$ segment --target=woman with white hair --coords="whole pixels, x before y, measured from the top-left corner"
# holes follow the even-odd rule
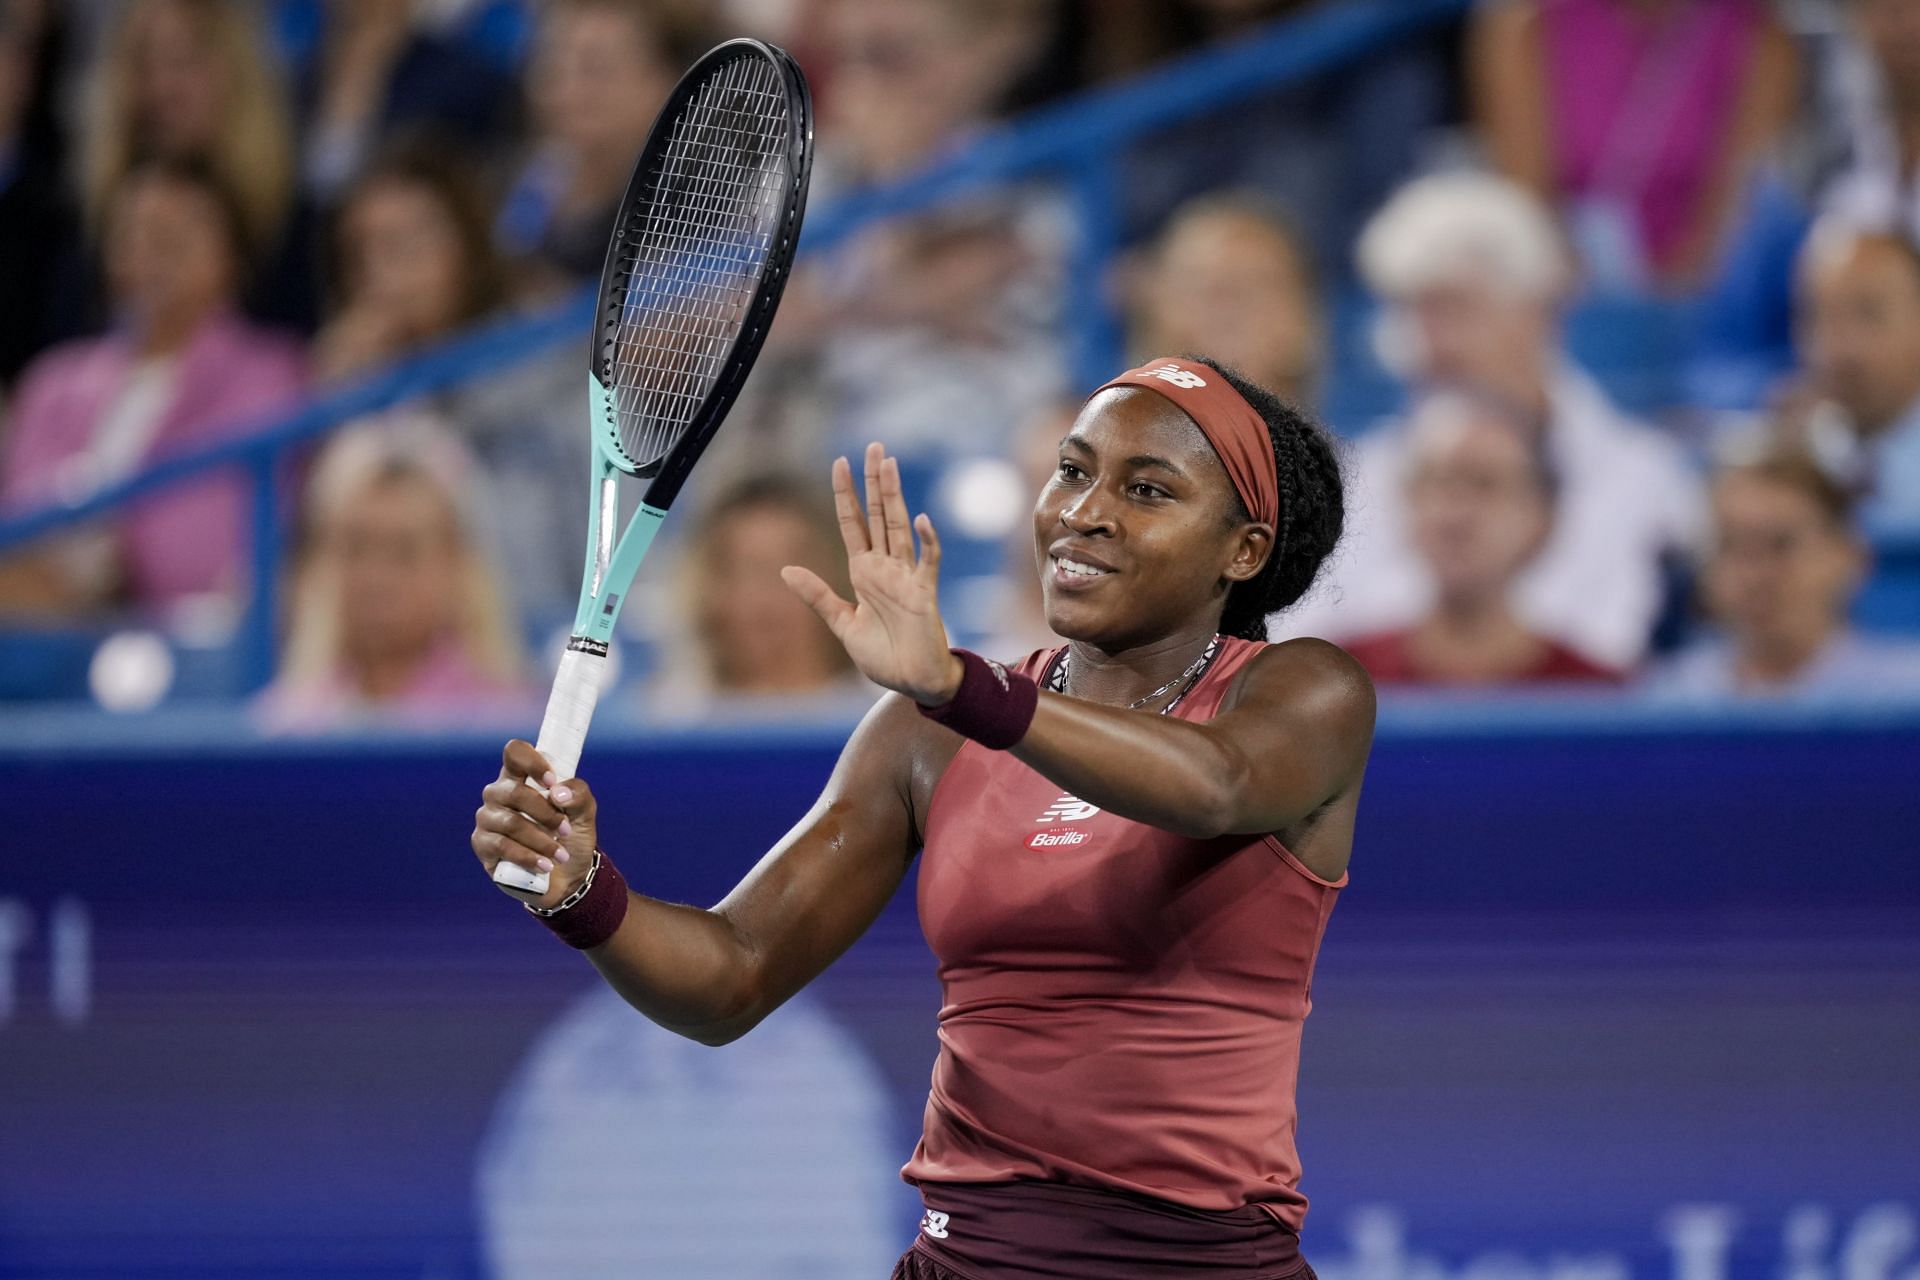
[[[313,471],[307,493],[306,534],[293,577],[293,606],[281,674],[262,696],[261,714],[276,729],[320,729],[375,714],[443,723],[522,711],[525,693],[521,647],[477,539],[472,512],[476,481],[472,461],[457,441],[421,420],[389,420],[345,431],[330,444]]]
[[[1402,482],[1411,538],[1434,584],[1434,610],[1411,626],[1349,640],[1343,645],[1379,684],[1486,688],[1618,681],[1619,674],[1591,662],[1553,637],[1540,635],[1514,615],[1511,586],[1550,538],[1556,515],[1559,481],[1531,423],[1512,414],[1504,404],[1459,392],[1441,392],[1424,398],[1408,415],[1407,471]]]
[[[1552,216],[1537,200],[1504,179],[1475,173],[1425,177],[1404,187],[1369,223],[1358,248],[1361,273],[1383,304],[1377,332],[1381,359],[1415,394],[1450,386],[1502,404],[1533,431],[1560,481],[1557,516],[1550,540],[1515,584],[1515,612],[1531,629],[1564,642],[1600,666],[1625,670],[1639,662],[1666,601],[1665,559],[1697,545],[1704,519],[1699,484],[1680,449],[1657,431],[1630,418],[1565,354],[1559,315],[1572,289],[1572,270]],[[1401,499],[1408,444],[1404,424],[1376,427],[1358,442],[1351,462],[1356,502],[1344,551],[1311,604],[1288,616],[1287,633],[1349,637],[1407,626],[1432,610],[1435,583],[1414,549]]]

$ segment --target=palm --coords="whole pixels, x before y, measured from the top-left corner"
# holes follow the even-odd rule
[[[870,446],[865,457],[866,501],[864,512],[855,499],[850,465],[842,458],[833,465],[833,489],[855,600],[847,603],[810,570],[789,566],[782,577],[826,623],[865,676],[880,685],[915,697],[943,687],[952,664],[946,634],[936,603],[940,545],[928,516],[910,523],[901,491],[897,464],[877,444]],[[918,524],[922,546],[916,557],[912,530]]]

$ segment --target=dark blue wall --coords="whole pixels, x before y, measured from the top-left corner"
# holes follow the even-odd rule
[[[1845,722],[1752,716],[1710,723],[1610,714],[1506,714],[1498,724],[1411,713],[1389,719],[1366,784],[1352,876],[1324,948],[1301,1090],[1309,1250],[1324,1278],[1514,1280],[1590,1264],[1588,1275],[1662,1280],[1689,1239],[1699,1267],[1687,1280],[1774,1275],[1788,1256],[1828,1266],[1894,1238],[1892,1267],[1920,1265],[1895,1229],[1920,1209],[1920,720],[1856,715]],[[589,971],[487,884],[465,846],[479,787],[494,774],[492,740],[215,741],[233,726],[17,722],[1,754],[8,807],[0,938],[13,938],[0,1015],[0,1274],[476,1276],[487,1271],[484,1197],[474,1180],[501,1098],[558,1013],[594,985]],[[615,725],[590,745],[588,770],[603,800],[603,837],[644,892],[705,904],[723,892],[806,809],[845,730],[670,739],[623,736]],[[931,966],[904,895],[793,1017],[818,1017],[861,1056],[885,1122],[873,1161],[889,1187],[911,1143],[933,1054]],[[751,1213],[666,1178],[651,1198],[682,1222]],[[889,1189],[899,1248],[912,1237],[910,1202]],[[756,1036],[699,1062],[752,1064]],[[801,1123],[823,1099],[783,1100]],[[761,1172],[808,1181],[804,1162]]]

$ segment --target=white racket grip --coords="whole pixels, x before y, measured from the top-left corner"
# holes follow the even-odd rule
[[[562,654],[535,747],[551,766],[557,779],[574,777],[609,659],[603,654],[570,647]],[[497,885],[514,897],[537,899],[549,892],[550,874],[531,871],[504,859],[495,866],[492,878]],[[537,779],[529,779],[529,784],[545,793]]]
[[[587,731],[595,709],[608,662],[606,655],[569,647],[564,653],[558,667],[535,747],[550,764],[557,778],[566,779],[575,776]]]

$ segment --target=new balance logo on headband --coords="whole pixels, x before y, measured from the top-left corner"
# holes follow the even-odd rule
[[[1193,389],[1206,386],[1206,382],[1200,375],[1173,364],[1169,364],[1142,371],[1143,375],[1156,378],[1185,389]]]

